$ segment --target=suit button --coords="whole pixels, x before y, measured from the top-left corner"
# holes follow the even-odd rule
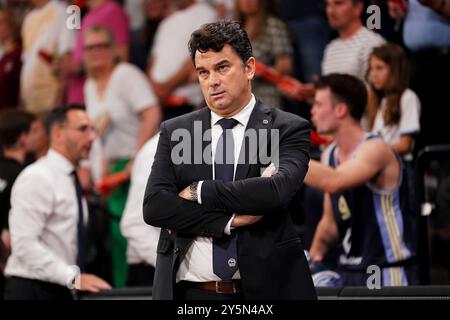
[[[174,252],[175,254],[179,253],[180,249],[181,248],[176,247],[175,249],[174,247]]]

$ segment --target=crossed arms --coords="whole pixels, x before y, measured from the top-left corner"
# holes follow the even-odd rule
[[[187,187],[178,188],[174,168],[170,157],[171,153],[169,132],[164,122],[161,127],[161,135],[155,160],[144,198],[144,221],[154,226],[194,235],[221,237],[232,213],[237,212],[247,215],[262,215],[274,213],[286,207],[299,190],[307,170],[307,166],[309,159],[309,126],[306,122],[295,119],[284,125],[280,130],[279,166],[277,173],[270,177],[256,177],[230,182],[224,182],[217,180],[204,180],[202,188],[202,205],[186,200],[179,196],[180,191]]]

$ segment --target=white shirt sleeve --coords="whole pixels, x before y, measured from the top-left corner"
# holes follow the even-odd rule
[[[399,124],[399,131],[400,135],[404,135],[418,133],[420,130],[420,101],[416,94],[412,90],[408,89],[402,94],[400,105],[401,103],[401,116]]]
[[[66,286],[68,282],[74,277],[74,267],[67,264],[52,252],[51,248],[47,247],[41,240],[41,235],[46,232],[45,227],[47,220],[52,212],[53,208],[53,187],[51,179],[40,173],[27,171],[20,174],[13,187],[11,195],[10,228],[12,246],[14,253],[32,274],[37,276],[38,279]],[[36,187],[36,181],[39,181],[40,187]]]
[[[128,102],[134,112],[138,113],[144,110],[149,107],[157,105],[157,99],[151,87],[149,82],[144,73],[134,66],[130,64],[126,63],[118,67],[122,68],[119,82],[119,87],[117,87],[121,90],[121,94]]]
[[[128,255],[128,259],[135,259],[140,261],[130,261],[136,263],[144,261],[153,266],[156,266],[157,249],[157,245],[160,233],[160,229],[146,224],[143,219],[143,201],[146,185],[150,174],[154,159],[159,138],[159,133],[147,141],[138,153],[135,159],[131,177],[131,183],[125,208],[120,224],[121,230],[128,242],[129,249],[133,250]],[[132,258],[130,255],[134,255]]]
[[[228,222],[224,230],[224,233],[227,235],[231,235],[231,230],[234,229],[231,225],[236,214],[233,214],[231,218]]]

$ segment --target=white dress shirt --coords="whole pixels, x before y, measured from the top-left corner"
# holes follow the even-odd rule
[[[131,174],[131,178],[130,187],[124,212],[121,221],[121,229],[122,233],[127,240],[127,260],[128,264],[146,263],[152,266],[156,266],[156,250],[160,232],[160,228],[154,227],[144,223],[142,209],[146,185],[150,174],[157,148],[159,137],[158,133],[146,142],[142,147],[136,156]]]
[[[212,237],[197,237],[193,242],[191,246],[188,250],[183,260],[177,273],[177,282],[182,280],[195,282],[218,281],[222,280],[213,272]],[[256,102],[254,95],[249,102],[238,114],[232,117],[239,122],[232,130],[234,142],[234,175],[237,167],[237,159],[239,159],[239,155],[247,124]],[[214,157],[217,144],[223,130],[218,121],[223,118],[211,110],[211,129],[212,163],[214,163]],[[199,203],[201,203],[201,188],[202,182],[200,182],[198,188]],[[229,234],[230,232],[231,218],[224,231]],[[239,269],[234,275],[232,279],[240,279]],[[214,180],[215,178],[214,165],[212,167]]]
[[[11,208],[9,221],[12,244],[12,253],[7,262],[5,276],[15,276],[44,281],[66,286],[76,275],[77,238],[78,208],[74,178],[72,174],[75,168],[71,162],[62,155],[51,148],[46,156],[24,169],[18,177],[12,189],[11,198]],[[85,199],[83,199],[84,215],[84,222],[88,217],[88,209]]]

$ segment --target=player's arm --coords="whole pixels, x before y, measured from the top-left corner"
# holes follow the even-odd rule
[[[383,167],[387,164],[391,151],[388,145],[377,139],[365,142],[360,146],[356,155],[338,166],[337,168],[332,168],[313,160],[309,164],[309,169],[305,181],[306,184],[323,192],[334,193],[350,189],[363,184],[369,181],[373,177],[381,171]]]
[[[336,242],[338,238],[338,231],[336,222],[333,215],[333,211],[331,203],[331,199],[329,194],[325,192],[324,197],[324,210],[320,221],[317,227],[309,253],[313,261],[318,262],[322,261],[327,252]]]

